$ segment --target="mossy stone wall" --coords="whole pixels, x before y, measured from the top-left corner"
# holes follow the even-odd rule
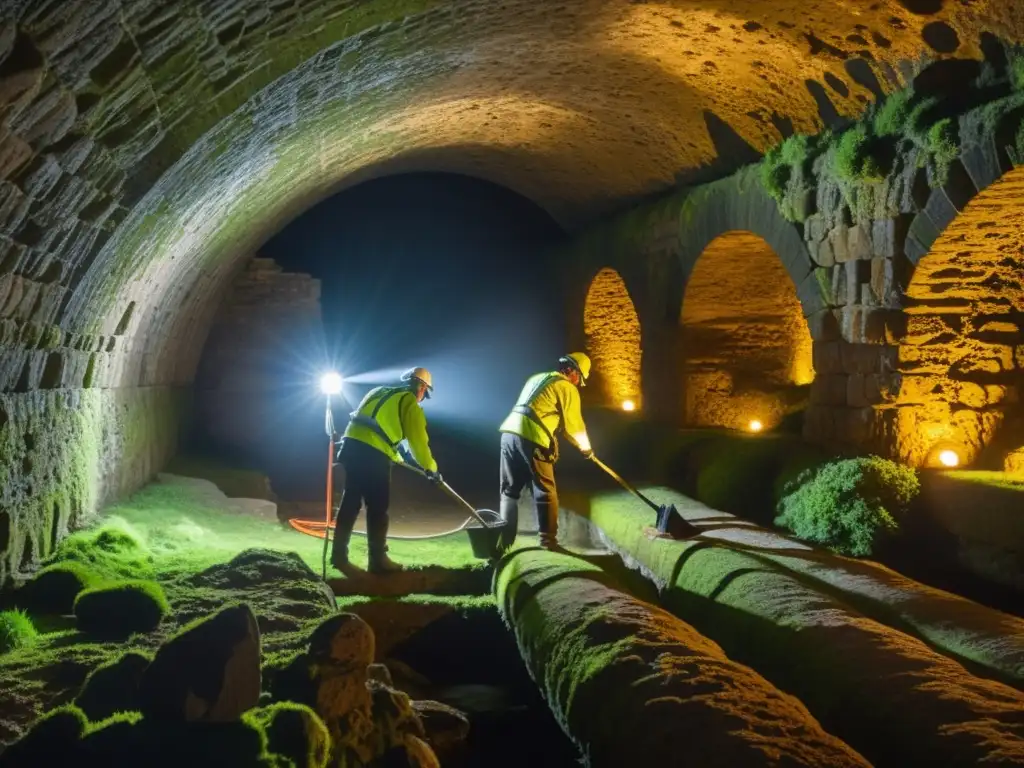
[[[158,387],[124,389],[62,390],[0,396],[0,585],[7,581],[13,574],[52,553],[57,543],[68,531],[88,520],[103,503],[132,491],[152,477],[173,454],[177,444],[179,424],[188,409],[190,397],[186,390]]]
[[[622,274],[642,322],[645,403],[663,417],[685,422],[677,401],[687,356],[678,321],[688,279],[710,243],[727,232],[752,232],[772,247],[794,284],[813,342],[814,379],[802,429],[810,439],[895,457],[914,465],[932,464],[942,448],[952,447],[964,462],[980,457],[1006,423],[1016,423],[1024,376],[1021,269],[1024,174],[1024,52],[987,39],[985,59],[943,61],[919,68],[907,89],[887,96],[844,129],[813,137],[794,135],[756,164],[720,181],[675,192],[594,227],[577,237],[563,255],[572,299],[568,307],[576,339],[581,340],[582,295],[597,271],[611,266]]]

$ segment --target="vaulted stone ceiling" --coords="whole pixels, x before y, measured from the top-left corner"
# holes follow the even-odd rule
[[[472,174],[507,186],[534,199],[569,228],[671,185],[725,173],[775,143],[789,130],[812,132],[839,116],[856,114],[878,93],[906,83],[925,56],[979,57],[982,32],[1013,40],[1024,38],[1024,8],[1018,0],[880,0],[724,0],[645,2],[638,0],[387,0],[365,1],[295,0],[21,0],[0,9],[0,179],[1,271],[19,275],[18,289],[34,301],[0,299],[0,308],[15,322],[57,323],[67,333],[125,335],[119,351],[142,359],[125,385],[189,380],[195,359],[181,359],[168,344],[197,352],[217,298],[239,262],[286,221],[327,194],[372,176],[409,170],[445,170]]]

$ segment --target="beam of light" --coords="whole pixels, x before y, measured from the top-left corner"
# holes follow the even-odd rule
[[[748,427],[749,431],[755,433],[763,431],[763,424],[760,420],[754,419],[749,422]]]
[[[961,460],[955,450],[947,449],[941,451],[938,456],[939,462],[944,466],[950,468],[958,466]]]
[[[626,399],[628,400],[623,401],[621,405],[623,411],[630,412],[635,411],[636,405],[634,401]]]
[[[345,383],[355,385],[372,387],[399,383],[401,375],[407,368],[396,368],[383,368],[351,375],[345,377]]]

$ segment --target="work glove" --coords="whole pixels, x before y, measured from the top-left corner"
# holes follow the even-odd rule
[[[441,474],[437,471],[427,471],[426,473],[429,480],[433,482],[438,485],[441,485],[443,481]]]
[[[590,460],[594,458],[594,454],[593,450],[584,450],[586,451],[582,451],[582,455],[586,460]]]

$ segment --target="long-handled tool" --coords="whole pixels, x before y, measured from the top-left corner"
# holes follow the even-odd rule
[[[700,530],[684,519],[678,511],[674,504],[658,505],[635,488],[610,467],[592,454],[591,460],[625,489],[643,501],[657,513],[656,522],[656,527],[659,533],[665,534],[674,539],[687,539],[699,534]]]

